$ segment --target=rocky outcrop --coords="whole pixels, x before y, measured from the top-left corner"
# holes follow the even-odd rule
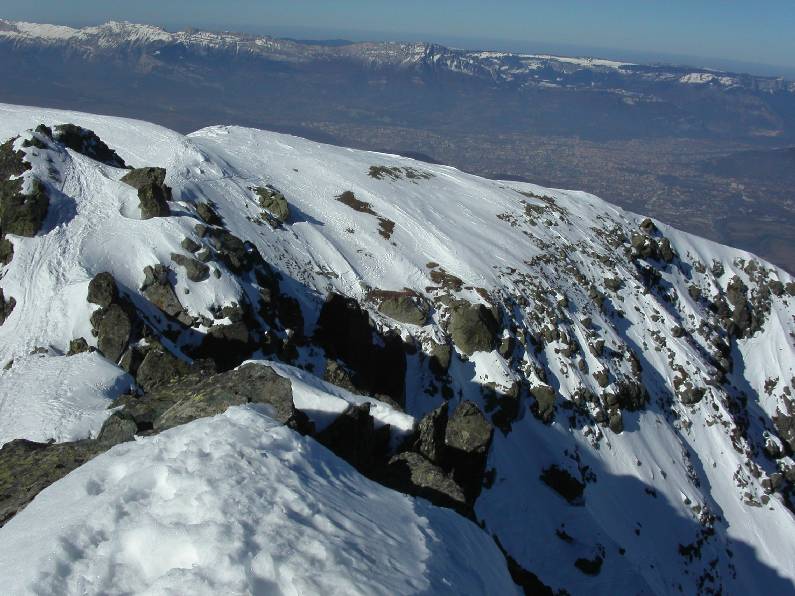
[[[377,298],[378,302],[378,312],[394,320],[405,323],[420,326],[424,325],[427,321],[428,315],[428,307],[424,300],[412,292],[392,292],[380,291]]]
[[[29,503],[42,490],[106,449],[93,441],[81,441],[73,443],[55,444],[37,443],[23,439],[18,439],[5,444],[0,451],[0,527],[4,524]]]
[[[116,283],[112,275],[106,272],[98,273],[89,283],[87,298],[88,302],[99,306],[102,308],[106,308],[118,300],[119,294]]]
[[[260,206],[266,211],[267,219],[278,225],[283,224],[289,219],[290,213],[288,202],[282,193],[272,186],[267,186],[254,189],[259,197]]]
[[[35,236],[40,229],[49,210],[49,199],[44,186],[40,181],[34,178],[30,180],[30,189],[28,193],[23,193],[23,180],[21,176],[30,169],[30,165],[24,161],[25,153],[13,150],[14,138],[0,145],[0,236],[11,234],[28,237]]]
[[[452,468],[454,478],[461,486],[469,502],[473,502],[479,494],[482,487],[487,456],[493,433],[493,428],[478,407],[473,402],[463,401],[456,409],[448,421],[445,431],[445,439],[447,465]]]
[[[553,490],[571,504],[576,505],[582,505],[585,487],[584,483],[577,479],[567,470],[556,465],[553,465],[544,469],[539,479],[546,484]]]
[[[249,403],[267,405],[269,416],[281,423],[296,426],[305,423],[305,417],[294,408],[290,381],[279,375],[268,366],[250,363],[235,370],[204,378],[193,376],[157,389],[151,396],[144,398],[144,404],[148,401],[161,404],[168,403],[167,409],[154,419],[153,426],[155,430],[160,431],[200,418],[215,415],[223,412],[230,407]]]
[[[172,253],[171,256],[172,261],[178,265],[184,268],[189,281],[198,282],[204,281],[209,278],[210,270],[208,266],[197,259],[176,253]]]
[[[466,302],[458,302],[452,309],[448,330],[456,346],[468,357],[478,351],[491,351],[494,347],[499,328],[498,324],[491,311],[481,304],[473,304]]]
[[[464,514],[468,514],[468,508],[465,495],[461,487],[441,468],[419,454],[414,452],[405,452],[396,455],[390,459],[385,475],[384,483],[398,491],[424,498],[437,505],[454,509]]]
[[[107,165],[118,168],[127,168],[124,160],[113,150],[108,147],[93,131],[71,124],[57,125],[51,135],[53,139],[76,152]],[[41,130],[45,134],[50,129]]]
[[[360,405],[351,405],[327,427],[314,436],[317,440],[336,454],[365,474],[371,474],[376,463],[384,461],[389,447],[389,427],[383,426],[376,431],[373,418],[370,414],[370,404],[365,403]]]
[[[404,401],[404,390],[406,367],[406,357],[402,341],[398,335],[383,335],[378,343],[372,339],[375,333],[367,313],[355,300],[332,293],[327,298],[321,310],[314,338],[330,358],[341,360],[352,372],[352,381],[358,391],[372,395],[385,395],[402,405]]]
[[[104,357],[116,364],[126,349],[130,339],[132,330],[132,323],[131,318],[122,306],[118,304],[112,304],[106,309],[102,309],[97,328],[97,347]]]
[[[135,370],[134,375],[139,386],[146,391],[150,391],[159,386],[166,384],[186,375],[191,371],[191,367],[185,362],[177,358],[159,344],[156,343],[147,347],[145,354]]]
[[[493,434],[493,427],[474,403],[465,401],[449,417],[447,403],[429,413],[418,423],[413,439],[408,444],[410,450],[392,458],[387,469],[386,484],[404,492],[424,497],[441,506],[451,507],[463,512],[469,511],[480,492],[484,482],[486,461]]]
[[[172,190],[165,183],[166,170],[162,168],[149,167],[132,170],[120,180],[138,190],[139,205],[142,219],[150,219],[156,217],[164,217],[170,215],[170,209],[167,202],[172,200]]]
[[[185,313],[183,308],[177,297],[172,284],[169,278],[170,271],[166,266],[160,264],[145,267],[144,272],[145,278],[141,290],[144,295],[150,302],[167,315],[178,320],[184,324],[188,325],[192,322],[189,316]]]

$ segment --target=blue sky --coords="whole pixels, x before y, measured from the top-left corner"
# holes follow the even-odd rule
[[[420,39],[470,46],[498,46],[502,49],[600,50],[613,56],[622,52],[627,56],[679,56],[710,58],[717,62],[742,62],[778,65],[795,71],[795,0],[688,0],[543,0],[506,0],[489,2],[469,0],[402,0],[396,3],[377,0],[337,0],[333,2],[314,0],[71,0],[0,0],[0,17],[72,24],[95,23],[113,19],[160,24],[172,28],[190,26],[214,29],[228,29],[316,38],[344,37],[352,39]]]

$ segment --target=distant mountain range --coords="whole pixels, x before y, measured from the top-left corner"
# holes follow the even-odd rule
[[[795,272],[795,220],[786,162],[758,177],[759,168],[713,168],[714,161],[737,152],[740,166],[746,151],[778,150],[795,145],[795,81],[682,66],[634,64],[594,58],[461,50],[430,43],[354,43],[341,40],[319,42],[193,30],[170,32],[156,26],[114,22],[78,29],[64,26],[0,21],[0,101],[141,118],[186,133],[212,124],[229,123],[289,133],[329,143],[414,156],[449,164],[486,177],[529,180],[550,186],[585,189],[628,208],[643,211],[697,234],[754,251]]]
[[[669,65],[644,65],[587,57],[564,57],[551,55],[453,49],[433,43],[355,42],[336,40],[330,42],[284,39],[235,33],[217,33],[191,30],[172,33],[158,27],[121,22],[111,22],[98,26],[79,28],[0,20],[0,39],[15,46],[55,47],[75,52],[85,59],[97,59],[121,51],[150,52],[153,60],[167,62],[171,59],[185,59],[185,51],[207,56],[215,54],[249,57],[288,64],[347,60],[361,63],[373,68],[395,67],[423,72],[448,72],[465,74],[497,84],[522,88],[553,87],[593,88],[615,92],[636,101],[655,101],[654,97],[640,93],[636,96],[622,91],[628,81],[649,85],[666,84],[706,86],[727,91],[738,90],[772,93],[780,92],[795,93],[795,83],[785,79]]]

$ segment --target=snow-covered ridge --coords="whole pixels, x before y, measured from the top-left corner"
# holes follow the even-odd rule
[[[254,359],[283,359],[276,367],[293,380],[293,391],[315,411],[340,410],[351,396],[314,379],[328,372],[327,354],[311,339],[329,292],[352,298],[369,314],[382,341],[391,331],[405,344],[404,417],[374,404],[379,423],[407,426],[447,400],[452,408],[466,399],[480,406],[496,427],[487,462],[491,478],[475,503],[475,516],[517,563],[554,588],[573,593],[728,593],[785,593],[792,588],[795,520],[790,509],[795,377],[795,281],[790,275],[746,252],[713,243],[622,210],[586,193],[478,178],[451,168],[388,155],[328,146],[287,135],[219,125],[185,136],[148,123],[78,113],[1,105],[0,142],[19,135],[14,144],[32,168],[21,175],[28,191],[36,178],[48,189],[51,207],[37,235],[11,237],[14,258],[1,269],[0,289],[16,302],[0,329],[0,376],[0,417],[11,434],[24,396],[5,388],[26,376],[32,352],[41,348],[87,375],[96,362],[84,356],[62,356],[79,336],[95,347],[91,318],[97,308],[85,301],[91,279],[108,271],[155,327],[157,315],[143,290],[148,265],[165,264],[188,327],[161,339],[186,358],[200,336],[234,323],[222,308],[256,299],[260,281],[238,271],[214,253],[198,226],[198,205],[209,203],[231,233],[243,240],[282,276],[280,291],[297,301],[303,316],[298,323],[273,329],[281,343],[303,333],[309,340],[294,351],[251,351]],[[120,180],[127,173],[54,143],[36,148],[32,128],[69,122],[91,129],[131,167],[162,166],[173,195],[168,216],[142,219],[135,189]],[[497,316],[495,335],[460,333],[457,316],[468,305],[481,305],[478,317]],[[257,190],[270,185],[282,193],[290,208],[281,225],[268,225]],[[211,273],[197,282],[173,259],[193,255],[185,238],[209,250]],[[582,484],[582,497],[567,499],[542,480],[554,464]],[[399,311],[384,309],[384,296],[410,298],[426,310],[401,322]],[[428,363],[439,346],[450,348],[448,365],[441,373]]]
[[[509,577],[502,555],[486,534],[457,514],[396,493],[360,476],[355,470],[312,441],[300,437],[254,410],[239,408],[213,419],[200,420],[155,437],[121,445],[92,461],[42,493],[32,505],[0,531],[0,569],[5,593],[113,594],[140,593],[239,594],[347,594],[354,595],[519,593]]]

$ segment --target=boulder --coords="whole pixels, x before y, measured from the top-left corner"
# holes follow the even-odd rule
[[[142,219],[149,219],[155,217],[164,217],[170,215],[168,203],[172,198],[171,188],[164,184],[166,172],[164,168],[149,167],[132,170],[120,180],[136,189],[138,194]]]
[[[181,243],[181,247],[187,251],[194,254],[201,249],[201,245],[189,237],[185,237]]]
[[[84,337],[79,337],[81,338],[74,339],[70,341],[69,349],[66,356],[71,356],[87,352],[91,349]]]
[[[111,149],[92,131],[73,124],[56,125],[53,133],[46,126],[36,131],[50,137],[76,152],[115,168],[126,168],[125,162],[115,151]],[[50,134],[46,135],[49,130]]]
[[[119,295],[117,285],[112,275],[106,272],[103,272],[96,275],[89,283],[87,297],[88,302],[99,306],[102,308],[107,308],[113,303],[117,301]]]
[[[191,369],[187,363],[175,357],[159,344],[153,344],[146,352],[135,373],[137,384],[146,391],[150,391],[156,387],[170,382],[189,373]]]
[[[578,480],[567,470],[556,465],[553,465],[541,471],[540,480],[546,484],[571,504],[578,505],[584,504],[583,499],[585,484]]]
[[[171,258],[176,264],[184,268],[187,276],[190,281],[197,282],[203,281],[209,278],[210,270],[208,266],[199,260],[176,253],[172,253]]]
[[[315,435],[315,439],[363,473],[369,472],[377,462],[382,460],[386,455],[389,444],[389,428],[385,426],[377,431],[374,426],[374,421],[370,413],[370,403],[366,403],[359,405],[351,405],[327,427]]]
[[[410,452],[403,452],[391,458],[385,471],[384,484],[404,493],[424,498],[436,505],[451,508],[463,513],[469,512],[464,492],[451,476],[418,453]]]
[[[342,361],[352,372],[352,381],[359,392],[374,395],[387,395],[400,404],[404,404],[405,394],[406,355],[403,342],[398,334],[385,334],[375,341],[373,336],[379,334],[372,326],[367,312],[354,300],[332,292],[327,298],[321,310],[314,338],[317,344],[325,350],[328,357]]]
[[[49,198],[43,184],[38,179],[32,179],[30,185],[30,192],[22,193],[23,183],[21,179],[0,182],[0,218],[3,234],[12,234],[27,237],[34,237],[40,229],[48,212],[49,206]]]
[[[37,443],[23,439],[19,439],[6,443],[0,450],[0,527],[31,501],[42,490],[95,456],[105,450],[92,441],[82,441],[71,443]]]
[[[176,295],[169,279],[169,269],[163,265],[159,264],[158,265],[145,267],[144,271],[145,279],[141,289],[145,297],[153,304],[167,315],[173,317],[177,317],[183,312],[183,308]]]
[[[456,346],[468,357],[478,351],[491,351],[494,347],[498,330],[498,324],[490,310],[481,304],[473,304],[466,302],[457,304],[453,307],[448,330]]]
[[[9,239],[5,238],[0,238],[0,266],[4,266],[9,264],[13,259],[14,253],[14,249],[13,245]]]
[[[135,420],[127,413],[122,410],[113,413],[104,423],[96,439],[96,442],[108,448],[121,443],[133,440],[138,430]]]
[[[555,411],[555,391],[551,386],[543,384],[534,386],[530,388],[530,394],[535,398],[535,402],[533,410],[534,415],[545,423],[550,423],[554,419]]]
[[[418,297],[408,294],[395,293],[382,299],[378,306],[378,312],[397,321],[414,325],[421,326],[426,323],[428,315],[428,307]]]
[[[97,330],[97,346],[103,356],[114,363],[118,362],[128,345],[132,329],[132,323],[129,316],[119,304],[113,304],[103,311]]]
[[[446,403],[430,412],[423,417],[418,424],[416,430],[416,438],[414,449],[427,459],[435,464],[440,465],[444,465],[446,451],[445,438],[448,419],[448,406]]]
[[[445,431],[446,460],[453,471],[453,479],[462,487],[468,503],[473,503],[479,494],[482,487],[487,457],[493,434],[493,427],[475,404],[469,401],[462,401],[451,416],[449,417]]]
[[[434,342],[431,348],[429,365],[432,372],[438,376],[444,376],[447,372],[451,363],[452,355],[452,349],[450,345],[446,344],[438,344]]]
[[[201,202],[196,205],[196,211],[199,218],[207,224],[215,226],[222,225],[223,221],[212,206],[209,203]]]
[[[447,447],[463,452],[473,454],[485,454],[488,450],[493,432],[493,428],[476,404],[470,401],[462,401],[447,422],[445,433],[445,443]]]
[[[172,401],[172,405],[153,421],[155,430],[160,431],[189,422],[198,418],[217,415],[225,411],[230,407],[249,403],[266,405],[270,417],[284,424],[295,423],[301,416],[294,407],[290,380],[278,375],[271,367],[253,363],[249,363],[235,370],[208,377],[190,378],[183,383],[179,382],[169,384],[154,391],[150,399]]]
[[[645,218],[639,225],[639,228],[644,232],[648,234],[654,234],[658,232],[658,229],[654,222],[649,218]]]
[[[261,187],[256,189],[259,199],[260,205],[274,220],[280,224],[285,223],[289,218],[290,212],[288,203],[284,195],[272,186],[268,186],[263,188]]]

